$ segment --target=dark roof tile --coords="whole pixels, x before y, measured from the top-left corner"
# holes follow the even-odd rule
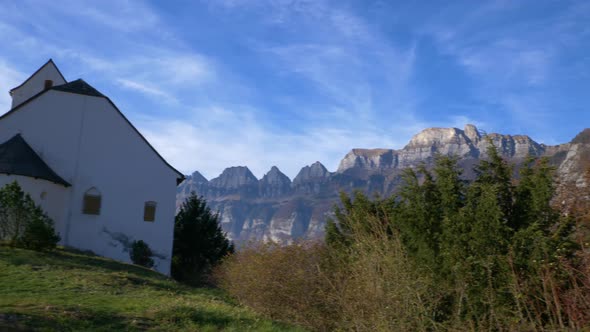
[[[74,81],[61,85],[53,87],[50,89],[66,92],[84,95],[99,97],[106,97],[93,87],[81,79],[79,79]]]
[[[48,166],[21,136],[19,133],[7,141],[0,145],[0,173],[19,175],[42,179],[68,187],[71,185],[63,179]]]

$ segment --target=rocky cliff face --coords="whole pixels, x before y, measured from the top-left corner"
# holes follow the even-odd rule
[[[319,162],[304,167],[292,181],[277,168],[273,167],[259,180],[245,167],[229,167],[218,177],[208,182],[199,172],[192,173],[178,188],[177,201],[179,205],[192,190],[205,197],[214,211],[219,211],[222,227],[234,241],[239,244],[249,240],[264,241],[270,240],[288,243],[297,238],[321,238],[326,221],[332,213],[332,206],[338,202],[339,191],[350,192],[354,190],[389,195],[399,186],[402,169],[418,166],[423,163],[429,167],[437,154],[457,156],[467,179],[473,177],[471,169],[481,158],[485,158],[488,141],[482,137],[487,135],[505,158],[517,166],[529,155],[550,157],[553,164],[557,167],[560,184],[568,183],[580,188],[588,185],[583,178],[584,170],[590,163],[590,128],[581,133],[570,143],[554,146],[539,144],[526,135],[485,134],[472,125],[467,125],[463,130],[455,128],[429,128],[415,135],[403,149],[353,149],[344,156],[336,172],[330,172]]]
[[[558,180],[557,196],[555,200],[567,210],[576,199],[580,200],[590,200],[590,129],[585,129],[574,138],[571,143],[560,145],[555,155],[555,164],[559,165],[557,170]]]

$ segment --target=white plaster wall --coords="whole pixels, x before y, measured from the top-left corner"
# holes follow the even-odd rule
[[[171,260],[177,174],[163,162],[127,123],[105,98],[86,96],[51,90],[0,120],[0,142],[4,142],[20,132],[23,137],[54,171],[72,185],[65,196],[68,213],[62,216],[60,222],[63,226],[62,244],[93,251],[97,254],[127,262],[131,261],[124,241],[143,240],[163,259],[155,259],[158,271],[169,275]],[[102,194],[101,214],[97,216],[81,214],[84,191],[95,186]],[[156,201],[157,205],[155,222],[143,222],[143,210],[145,201]]]
[[[75,163],[80,125],[82,121],[82,110],[84,106],[84,97],[54,90],[50,90],[0,120],[0,143],[3,143],[15,135],[20,133],[25,140],[57,174],[71,184],[74,179]]]
[[[54,229],[63,237],[65,230],[64,217],[67,210],[67,198],[69,193],[67,188],[59,184],[55,184],[51,182],[40,179],[36,179],[28,177],[16,175],[10,175],[0,174],[0,188],[15,181],[20,185],[24,192],[28,193],[37,205],[39,205],[44,211],[54,222]]]
[[[110,104],[106,99],[86,96],[83,111],[82,134],[79,140],[79,164],[70,207],[72,213],[69,238],[73,246],[92,250],[98,254],[129,262],[129,253],[125,241],[142,240],[149,244],[151,249],[164,258],[156,260],[158,271],[168,274],[170,269],[175,209],[176,179],[177,174],[166,165],[149,147]],[[95,186],[102,194],[101,216],[83,215],[81,211],[84,192]],[[143,222],[144,205],[146,201],[157,201],[155,222]]]
[[[12,97],[12,108],[16,107],[19,104],[40,92],[44,89],[45,80],[52,80],[54,86],[65,84],[66,82],[59,73],[55,66],[50,62],[43,67],[22,86],[17,89],[13,90]]]

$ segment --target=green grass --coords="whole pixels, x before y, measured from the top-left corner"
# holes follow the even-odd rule
[[[46,331],[254,331],[303,331],[259,317],[249,310],[233,303],[221,291],[213,289],[193,288],[175,282],[150,270],[82,253],[60,250],[43,253],[0,246],[0,331],[8,330],[23,331],[35,330]]]

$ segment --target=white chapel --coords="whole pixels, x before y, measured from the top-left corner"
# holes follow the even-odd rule
[[[133,240],[144,240],[154,252],[155,269],[164,274],[170,274],[173,239],[176,187],[185,177],[166,162],[109,98],[98,91],[83,80],[67,81],[50,59],[23,83],[11,90],[12,109],[0,116],[0,187],[15,180],[55,222],[56,232],[60,233],[62,245],[91,251],[99,255],[130,263],[129,252]]]

